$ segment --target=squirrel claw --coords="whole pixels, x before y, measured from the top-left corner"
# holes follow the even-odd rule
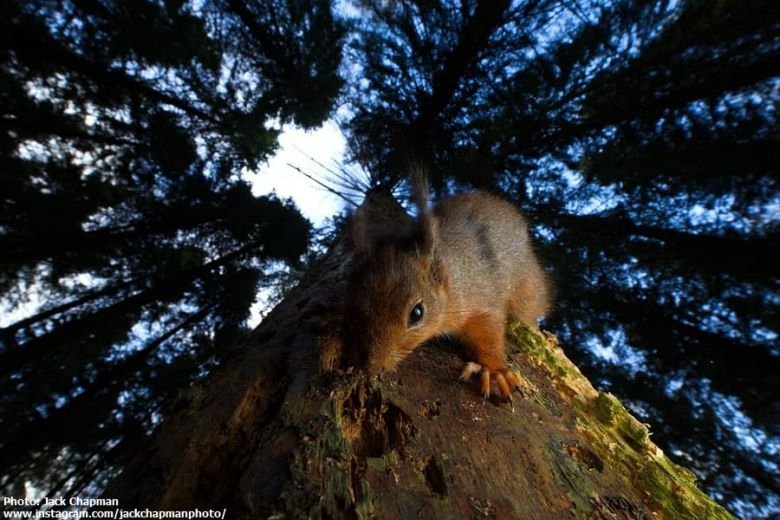
[[[463,369],[459,378],[459,382],[464,382],[470,379],[474,375],[480,373],[482,370],[482,366],[476,363],[472,362],[467,362]]]
[[[483,398],[483,403],[489,399],[491,394],[491,381],[494,381],[498,390],[498,394],[502,400],[509,403],[514,414],[514,404],[511,396],[511,392],[519,389],[519,381],[516,375],[507,368],[500,369],[493,371],[477,363],[472,362],[468,362],[463,369],[459,378],[459,382],[464,382],[479,373],[480,379],[480,387]]]
[[[481,388],[483,396],[483,404],[489,399],[490,395],[490,371],[486,368],[482,368],[481,376]]]

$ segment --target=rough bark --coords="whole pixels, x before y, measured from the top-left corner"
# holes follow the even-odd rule
[[[725,518],[731,516],[696,487],[693,473],[672,463],[650,440],[647,428],[628,413],[614,396],[597,392],[558,347],[555,337],[510,324],[508,328],[509,362],[523,383],[512,407],[496,401],[483,402],[475,384],[456,384],[462,364],[457,344],[442,339],[419,348],[392,373],[368,381],[361,372],[338,370],[342,349],[340,327],[343,284],[350,252],[341,240],[324,259],[205,383],[192,389],[182,407],[165,422],[151,449],[139,455],[104,495],[118,498],[123,507],[142,506],[161,509],[226,507],[230,518],[334,517],[431,518],[485,517],[510,518]],[[406,219],[385,198],[369,196],[367,208]]]

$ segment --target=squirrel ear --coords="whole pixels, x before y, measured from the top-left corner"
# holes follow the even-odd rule
[[[349,243],[355,255],[364,258],[370,256],[374,247],[374,241],[371,233],[369,232],[365,214],[359,210],[348,219],[346,226],[346,235]]]
[[[433,258],[430,267],[431,276],[434,281],[440,286],[448,290],[450,286],[450,279],[448,270],[444,266],[440,258]]]
[[[410,181],[413,201],[417,207],[419,214],[417,221],[417,237],[419,241],[420,252],[426,255],[432,254],[436,246],[436,238],[438,235],[438,229],[437,222],[432,213],[429,203],[428,191],[429,191],[427,176],[425,168],[422,164],[412,164]]]
[[[437,245],[438,225],[436,220],[428,209],[424,212],[422,212],[418,218],[417,227],[417,235],[420,252],[425,255],[432,255],[435,250]]]

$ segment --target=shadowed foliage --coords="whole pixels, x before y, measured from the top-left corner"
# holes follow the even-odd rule
[[[125,492],[153,503],[185,505],[202,489],[234,505],[237,515],[289,511],[371,514],[367,484],[394,481],[398,467],[436,501],[453,493],[453,461],[429,450],[414,423],[441,415],[464,420],[459,401],[411,406],[402,371],[375,387],[331,374],[340,336],[316,322],[340,312],[331,298],[346,257],[343,251],[315,267],[269,322],[249,336],[243,325],[258,288],[276,284],[307,248],[311,227],[289,201],[253,196],[241,173],[257,168],[275,149],[278,130],[286,122],[312,129],[331,113],[336,101],[352,159],[367,170],[372,194],[401,190],[412,164],[424,165],[437,198],[477,186],[515,201],[533,223],[539,251],[556,284],[555,310],[544,322],[599,391],[571,392],[564,385],[574,370],[540,364],[562,358],[556,346],[518,355],[515,362],[535,378],[522,402],[526,414],[550,423],[505,422],[519,432],[578,424],[570,404],[587,402],[585,415],[617,429],[609,434],[641,456],[613,471],[593,449],[606,435],[537,445],[526,460],[553,462],[558,481],[530,488],[549,490],[550,510],[636,517],[643,511],[685,511],[685,495],[666,496],[673,474],[693,490],[693,477],[655,455],[646,430],[630,417],[614,425],[611,391],[656,435],[652,438],[675,461],[693,469],[701,487],[739,517],[770,517],[780,512],[777,455],[780,451],[778,214],[780,4],[771,0],[357,0],[341,3],[337,20],[328,1],[121,2],[73,0],[66,2],[4,2],[0,12],[0,287],[6,312],[0,333],[0,452],[6,493],[19,495],[27,481],[50,494],[98,493],[108,477],[136,451],[136,472],[150,457],[161,471],[142,486],[127,476]],[[164,403],[184,385],[203,377],[219,363],[225,369],[192,392],[157,440],[160,451],[138,449],[170,408]],[[612,482],[613,477],[650,492],[585,497],[579,478]],[[460,500],[460,512],[521,511],[512,505]],[[436,351],[413,362],[422,372],[454,360]],[[492,425],[503,425],[502,411],[491,409]],[[573,502],[559,492],[561,483],[578,496]],[[405,447],[419,459],[396,460]]]
[[[539,248],[557,283],[556,309],[545,322],[571,349],[571,356],[600,389],[616,392],[641,419],[652,424],[659,445],[697,472],[704,488],[742,517],[769,516],[780,511],[780,489],[775,478],[780,436],[778,321],[778,136],[777,106],[780,81],[780,7],[772,1],[518,0],[514,2],[452,1],[386,3],[363,0],[348,45],[361,65],[349,79],[346,99],[351,112],[341,121],[349,137],[352,156],[370,171],[375,186],[397,185],[412,161],[425,163],[441,196],[474,186],[500,192],[516,201],[535,222]]]
[[[241,174],[259,167],[276,149],[277,128],[286,122],[312,128],[327,118],[342,83],[338,74],[343,28],[333,19],[328,2],[135,2],[77,1],[4,2],[0,11],[0,97],[3,107],[0,135],[0,289],[8,314],[2,318],[0,358],[0,457],[3,461],[2,484],[8,495],[28,482],[48,496],[93,493],[141,445],[166,410],[165,401],[209,370],[246,331],[246,320],[259,287],[269,287],[298,262],[308,246],[311,227],[293,204],[270,195],[255,196]]]

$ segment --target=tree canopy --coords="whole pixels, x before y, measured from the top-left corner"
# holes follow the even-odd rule
[[[703,486],[740,516],[768,515],[780,507],[780,489],[775,478],[780,433],[778,323],[778,147],[777,94],[780,83],[780,9],[773,1],[559,1],[555,0],[391,2],[362,1],[347,43],[356,65],[347,81],[348,116],[342,119],[353,157],[368,169],[374,186],[397,185],[412,162],[424,162],[440,195],[475,187],[498,191],[518,202],[535,222],[540,252],[549,264],[557,286],[556,309],[543,325],[556,333],[581,368],[599,387],[619,394],[642,419],[652,424],[656,441],[697,472]]]
[[[242,172],[257,169],[274,152],[280,125],[316,126],[328,117],[342,83],[339,73],[343,27],[333,18],[329,3],[272,1],[134,2],[75,0],[64,2],[4,2],[0,14],[0,76],[3,111],[0,144],[0,285],[6,306],[17,310],[1,329],[0,457],[3,461],[3,487],[16,490],[27,481],[46,493],[83,492],[111,475],[150,433],[179,389],[209,371],[245,331],[248,313],[260,285],[278,281],[286,266],[296,266],[308,245],[312,227],[292,203],[272,196],[254,196]]]
[[[778,307],[780,300],[778,206],[780,4],[771,0],[509,0],[303,0],[114,2],[109,0],[6,2],[0,8],[0,96],[4,107],[0,145],[0,291],[6,311],[0,335],[0,454],[3,489],[14,491],[29,482],[50,493],[96,490],[143,443],[172,405],[177,390],[215,368],[245,332],[246,316],[259,288],[277,284],[307,250],[313,229],[291,202],[253,194],[242,174],[259,168],[275,150],[279,128],[288,123],[311,129],[335,113],[348,140],[350,160],[365,168],[372,190],[403,188],[411,164],[424,164],[437,197],[476,187],[499,193],[517,203],[532,220],[539,250],[556,284],[555,310],[544,322],[599,390],[615,392],[639,418],[651,424],[655,442],[698,475],[702,488],[739,516],[771,516],[780,512],[777,454],[780,450]]]

